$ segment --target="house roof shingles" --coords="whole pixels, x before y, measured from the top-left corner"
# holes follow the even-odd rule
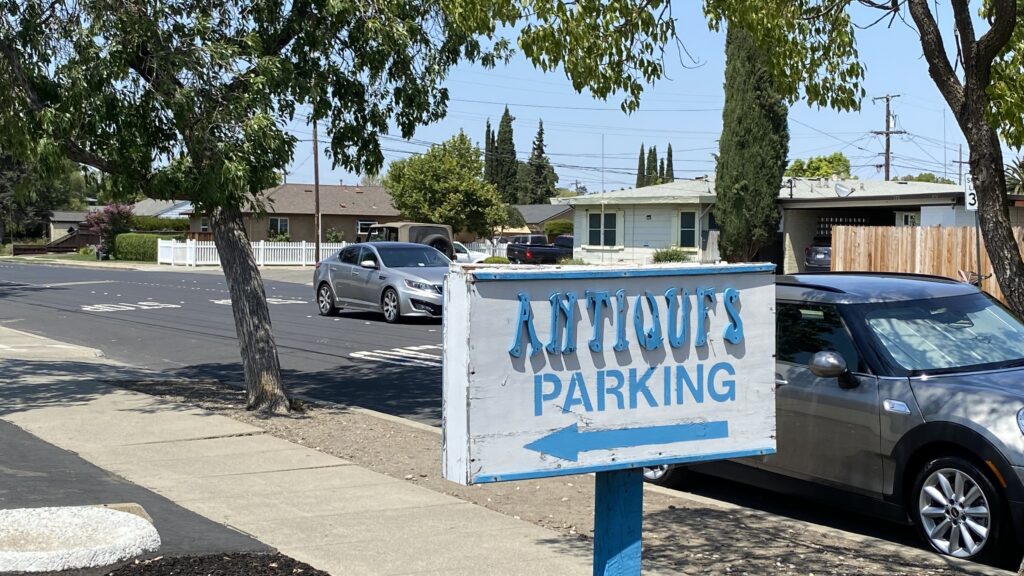
[[[517,205],[513,206],[520,212],[527,224],[539,224],[557,217],[571,210],[571,206],[546,204],[541,204],[537,205]]]
[[[320,185],[320,206],[322,215],[383,216],[400,216],[399,211],[394,208],[390,195],[384,187],[374,186]],[[312,184],[284,184],[265,191],[264,197],[268,202],[268,212],[279,214],[315,214],[315,201]]]
[[[49,218],[51,222],[60,222],[79,223],[85,220],[86,216],[91,212],[85,211],[52,211]]]

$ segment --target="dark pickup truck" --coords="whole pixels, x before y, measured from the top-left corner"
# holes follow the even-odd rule
[[[506,248],[506,255],[511,263],[527,263],[534,264],[557,263],[565,259],[573,257],[573,236],[565,235],[556,237],[553,244],[548,244],[545,237],[541,235],[532,235],[513,238]]]

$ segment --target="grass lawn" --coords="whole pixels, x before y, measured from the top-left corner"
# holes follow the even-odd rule
[[[70,253],[68,254],[52,254],[38,255],[42,257],[49,259],[79,261],[98,261],[95,254],[88,254]]]

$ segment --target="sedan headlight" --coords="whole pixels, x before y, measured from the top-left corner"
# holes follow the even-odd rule
[[[1024,409],[1021,409],[1017,414],[1017,423],[1023,435],[1024,433]]]
[[[417,290],[428,292],[433,292],[435,291],[432,285],[425,283],[409,280],[405,280],[406,285],[410,288]]]

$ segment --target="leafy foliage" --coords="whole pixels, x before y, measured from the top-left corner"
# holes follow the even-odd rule
[[[556,236],[564,234],[572,234],[574,230],[574,223],[570,220],[552,220],[545,223],[544,227],[544,231],[547,236]]]
[[[924,172],[917,175],[909,175],[893,178],[897,181],[949,184],[955,184],[955,182],[948,178],[942,177],[930,172]]]
[[[499,256],[489,256],[482,261],[483,264],[509,264],[510,262],[508,258]]]
[[[133,215],[131,225],[133,230],[142,232],[163,231],[180,231],[184,232],[189,230],[189,220],[184,218],[163,218],[152,216],[145,216]]]
[[[132,206],[123,204],[110,204],[100,210],[89,213],[86,218],[86,226],[96,231],[100,237],[99,251],[111,255],[115,246],[115,240],[118,235],[128,232],[132,229]]]
[[[326,242],[331,243],[339,243],[345,241],[345,234],[343,230],[339,230],[333,227],[327,228],[324,232],[324,238]]]
[[[671,143],[669,143],[667,149],[666,157],[665,162],[666,166],[664,178],[664,181],[669,182],[673,182],[675,179],[674,175],[673,158],[673,153]]]
[[[723,127],[716,164],[716,202],[713,210],[720,231],[718,248],[727,261],[751,261],[760,248],[773,240],[779,219],[776,201],[786,164],[789,140],[786,105],[775,93],[764,53],[742,29],[730,27],[727,33]]]
[[[114,240],[112,254],[116,260],[153,262],[157,261],[158,245],[158,239],[181,239],[183,236],[131,233],[123,233],[117,235]]]
[[[50,212],[57,210],[84,210],[86,206],[85,198],[94,187],[94,182],[73,162],[60,161],[57,166],[44,170],[16,160],[9,155],[0,153],[0,238],[15,237],[44,237]]]
[[[789,177],[818,178],[829,178],[835,175],[842,179],[848,179],[851,175],[851,165],[849,160],[842,152],[836,152],[830,155],[810,157],[807,161],[800,159],[793,160],[785,171],[784,176]]]
[[[480,152],[462,132],[439,145],[432,146],[425,154],[393,162],[384,181],[391,194],[395,206],[408,220],[448,224],[456,231],[466,230],[482,235],[487,235],[507,218],[507,213],[493,185],[483,180],[483,163]]]
[[[646,161],[645,158],[644,144],[642,143],[640,148],[636,177],[635,188],[641,188],[647,185]]]
[[[502,200],[510,205],[518,202],[522,180],[519,176],[519,162],[516,157],[516,152],[513,137],[513,128],[512,123],[514,119],[506,106],[499,124],[493,152],[493,164],[490,182],[494,184]]]
[[[692,258],[691,254],[679,248],[668,248],[664,249],[656,250],[653,256],[653,262],[656,263],[683,262],[689,262]]]
[[[555,195],[555,186],[558,181],[558,177],[549,159],[545,154],[544,133],[543,121],[541,119],[533,144],[530,156],[526,164],[527,170],[527,180],[525,189],[521,190],[519,201],[522,204],[544,204]]]
[[[578,258],[564,258],[557,263],[560,265],[567,266],[571,266],[588,265],[589,263],[582,259]]]

